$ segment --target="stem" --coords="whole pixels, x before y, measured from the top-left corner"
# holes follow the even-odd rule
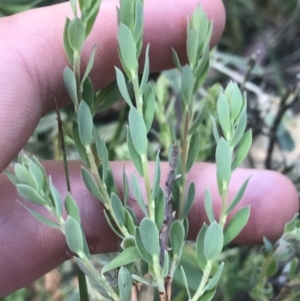
[[[88,290],[87,285],[86,278],[85,274],[81,271],[79,267],[77,265],[77,273],[79,288],[80,300],[83,301],[88,301],[89,299]]]
[[[151,193],[151,184],[150,180],[149,167],[148,160],[146,155],[141,156],[144,177],[144,182],[146,190],[148,205],[149,211],[149,215],[152,220],[155,221],[155,207],[154,200],[152,200]],[[132,81],[136,102],[136,107],[139,113],[143,116],[143,99],[140,91],[138,73],[137,71],[136,74]]]
[[[155,221],[155,204],[153,199],[152,201],[151,190],[151,185],[150,178],[148,161],[146,155],[145,155],[141,157],[142,161],[143,171],[144,176],[144,180],[146,191],[147,198],[148,202],[149,214],[151,220]]]
[[[180,191],[180,195],[179,206],[177,214],[177,218],[180,218],[181,215],[183,210],[184,202],[184,190],[186,183],[186,165],[188,152],[189,146],[189,139],[188,134],[190,119],[190,109],[189,107],[185,114],[184,121],[184,127],[182,141],[182,177],[183,183]]]
[[[205,292],[204,287],[205,289],[206,284],[209,279],[210,274],[212,269],[213,263],[212,261],[208,261],[202,276],[201,282],[195,294],[190,301],[197,301]]]
[[[227,219],[227,215],[225,213],[227,204],[228,196],[228,183],[224,184],[223,185],[222,200],[220,213],[219,222],[219,223],[222,228],[223,229],[225,225]]]
[[[164,279],[162,279],[162,276],[160,271],[161,269],[159,262],[159,258],[156,254],[154,257],[153,255],[153,268],[155,276],[156,282],[157,280],[157,284],[160,295],[165,295],[165,292]]]

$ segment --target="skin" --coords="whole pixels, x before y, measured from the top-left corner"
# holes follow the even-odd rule
[[[67,105],[69,101],[62,83],[62,72],[67,63],[63,49],[62,36],[65,18],[72,16],[68,3],[39,9],[0,19],[0,87],[0,168],[4,169],[24,146],[41,117],[53,109],[52,90],[55,95],[61,107]],[[3,173],[0,177],[0,296],[3,296],[33,281],[71,257],[62,234],[41,224],[31,217],[15,200],[21,199]],[[251,205],[251,215],[247,226],[234,242],[241,244],[255,244],[261,242],[263,235],[274,241],[282,234],[283,226],[299,209],[297,190],[286,177],[270,171],[238,169],[234,174],[230,188],[230,198],[234,195],[245,180],[252,175],[248,188],[239,207]],[[179,54],[182,62],[186,61],[185,47],[187,15],[192,13],[196,5],[199,1],[210,19],[214,21],[214,29],[211,45],[215,45],[223,31],[225,19],[224,9],[221,1],[200,0],[152,0],[145,3],[145,44],[150,43],[150,59],[152,72],[173,67],[169,48],[174,47]],[[93,46],[98,44],[94,70],[91,76],[97,90],[114,81],[114,65],[120,66],[117,54],[116,0],[103,0],[100,15],[84,49],[83,60],[85,66]],[[117,239],[105,223],[102,205],[93,198],[83,185],[80,175],[80,162],[70,162],[70,173],[73,195],[79,206],[84,229],[92,252],[106,252],[115,250]],[[196,201],[189,217],[190,223],[190,239],[195,238],[205,218],[203,206],[204,187],[210,188],[213,197],[215,214],[219,214],[220,200],[216,187],[215,164],[196,163],[189,175],[189,181],[194,181],[196,186]],[[44,162],[45,167],[62,196],[66,195],[66,191],[62,162]],[[120,190],[122,192],[122,180],[120,172],[125,164],[127,173],[136,172],[130,162],[113,162],[111,166]],[[162,163],[162,185],[164,185],[168,166]],[[28,203],[25,204],[44,213],[41,209]],[[131,204],[136,210],[136,202]],[[153,174],[153,164],[150,169]]]

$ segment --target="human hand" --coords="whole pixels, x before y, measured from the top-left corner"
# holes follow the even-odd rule
[[[62,72],[67,63],[62,45],[62,34],[66,16],[72,16],[68,3],[51,7],[34,10],[0,20],[0,129],[0,168],[4,169],[23,147],[42,116],[53,109],[52,90],[61,106],[67,105],[69,101],[63,85]],[[28,214],[26,210],[14,200],[21,198],[3,173],[0,177],[0,262],[0,297],[35,280],[70,257],[64,236],[60,232],[42,225]],[[274,172],[250,170],[238,170],[233,174],[230,195],[234,194],[248,176],[252,177],[240,206],[251,205],[251,215],[247,225],[235,243],[259,243],[264,235],[272,241],[280,236],[284,225],[298,210],[298,199],[296,190],[288,179]],[[186,16],[192,13],[199,0],[172,0],[165,1],[154,0],[145,2],[145,44],[151,43],[150,58],[152,72],[173,67],[169,48],[173,47],[180,55],[181,61],[185,61]],[[98,20],[83,52],[83,60],[86,64],[93,45],[97,43],[98,47],[93,71],[91,76],[97,90],[114,81],[114,65],[119,65],[117,47],[116,0],[103,0]],[[73,195],[79,206],[85,233],[93,253],[115,251],[117,239],[107,225],[104,218],[101,204],[92,197],[82,182],[80,174],[80,162],[70,162],[70,175]],[[215,164],[196,163],[189,175],[189,179],[196,183],[196,203],[190,215],[190,237],[194,239],[205,218],[203,203],[204,187],[210,188],[213,196],[215,213],[218,214],[220,201],[216,187]],[[201,0],[203,8],[214,22],[213,46],[222,33],[224,25],[224,10],[220,0]],[[61,162],[44,162],[45,167],[62,196],[66,195],[65,178]],[[128,174],[134,171],[133,165],[127,162],[112,162],[111,166],[121,192],[122,190],[122,176],[119,172],[125,163]],[[162,164],[162,184],[166,176],[168,164]]]

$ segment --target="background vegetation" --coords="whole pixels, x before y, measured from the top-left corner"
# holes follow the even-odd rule
[[[225,33],[217,49],[212,54],[212,71],[207,84],[219,83],[224,86],[231,79],[237,81],[247,89],[249,97],[249,126],[253,128],[254,144],[246,165],[257,168],[265,168],[278,170],[291,178],[300,191],[300,121],[299,117],[300,105],[299,99],[300,89],[300,0],[227,0],[225,4],[227,12],[227,21]],[[227,262],[217,295],[214,300],[243,301],[252,300],[248,292],[252,288],[253,278],[253,267],[258,267],[264,262],[260,247],[245,247],[231,247],[222,254]],[[70,261],[61,267],[50,273],[30,286],[7,297],[3,300],[77,300],[75,269]],[[121,145],[124,137],[122,121],[126,113],[122,101],[115,104],[109,111],[97,116],[99,131],[105,136],[111,155],[119,159],[129,159],[128,151]],[[41,158],[60,158],[59,145],[55,115],[49,114],[43,118],[23,152],[36,154]],[[5,16],[38,6],[51,5],[64,1],[56,0],[0,0],[0,15]],[[176,103],[177,91],[177,74],[173,72],[164,72],[163,77],[153,76],[154,81],[159,78],[158,86],[166,92],[166,100],[173,99]],[[281,292],[287,279],[290,266],[285,260],[273,276],[268,280],[277,295]],[[213,158],[214,146],[209,125],[206,131],[202,133],[202,149],[198,160],[209,160]],[[195,260],[188,245],[182,260],[189,275],[191,289],[198,272],[193,269]],[[202,89],[199,94],[209,100],[213,108],[219,87],[215,84],[211,90]],[[288,296],[273,300],[299,300],[300,280],[291,287]],[[179,294],[175,301],[186,300],[179,274],[175,279],[176,289]],[[153,156],[156,149],[162,146],[163,139],[153,139]],[[70,159],[76,157],[72,142],[67,140]],[[156,131],[163,133],[163,121],[158,118]],[[109,254],[96,257],[100,266],[105,260],[105,256],[113,256]],[[71,115],[62,113],[63,119]]]

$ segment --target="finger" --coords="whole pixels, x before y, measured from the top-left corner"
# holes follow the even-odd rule
[[[0,57],[1,61],[0,76],[1,89],[0,94],[0,149],[0,168],[4,168],[24,145],[39,121],[40,117],[54,108],[53,91],[61,107],[69,102],[62,81],[63,70],[68,64],[64,53],[62,37],[66,16],[72,16],[68,3],[50,7],[37,9],[0,20]],[[170,0],[166,1],[154,0],[145,2],[145,26],[144,45],[150,42],[151,48],[150,52],[151,72],[173,67],[171,56],[171,46],[177,50],[182,61],[185,61],[185,48],[187,15],[192,13],[198,3],[202,5],[209,17],[214,23],[212,46],[216,43],[222,32],[224,25],[224,10],[221,0],[188,0]],[[96,89],[102,88],[113,81],[115,76],[114,65],[120,65],[117,52],[117,40],[116,1],[104,0],[101,6],[101,10],[94,29],[91,34],[82,55],[83,67],[85,66],[95,44],[98,45],[95,61],[95,65],[91,75]]]
[[[0,241],[5,242],[0,249],[0,258],[3,263],[0,270],[0,296],[27,284],[38,278],[70,257],[64,238],[60,231],[51,229],[39,223],[22,207],[13,200],[19,199],[15,190],[5,177],[5,175],[0,175],[1,206],[0,215]],[[271,240],[275,240],[282,234],[283,226],[299,209],[298,197],[296,190],[290,181],[280,174],[268,171],[244,170],[240,169],[234,172],[230,189],[230,198],[234,195],[244,181],[251,175],[251,180],[239,207],[251,205],[251,213],[249,221],[245,229],[235,242],[250,244],[261,242],[264,235]],[[108,227],[103,214],[103,208],[99,201],[95,200],[85,188],[80,175],[80,162],[70,162],[70,168],[72,193],[79,206],[84,230],[92,252],[96,253],[114,251],[117,247],[117,237]],[[213,198],[215,213],[217,217],[220,207],[220,200],[217,190],[214,164],[196,163],[189,175],[189,181],[194,181],[196,186],[196,200],[189,216],[190,228],[189,238],[194,239],[206,218],[203,203],[205,186],[211,190]],[[50,174],[61,195],[65,196],[67,192],[63,172],[63,165],[59,162],[45,162],[46,170]],[[121,162],[113,162],[111,165],[117,185],[122,194],[122,170],[125,163],[127,174],[137,173],[132,164]],[[162,188],[165,181],[168,167],[165,162],[162,166]],[[153,174],[154,167],[152,163],[149,170]],[[137,208],[135,201],[132,206]]]

